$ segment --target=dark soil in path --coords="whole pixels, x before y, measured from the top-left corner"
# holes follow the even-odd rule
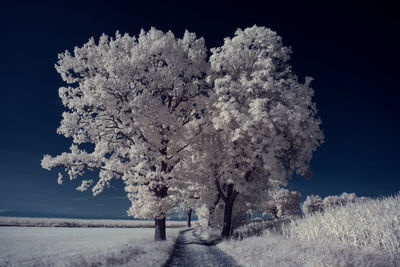
[[[217,242],[208,242],[202,239],[196,234],[196,230],[192,229],[188,229],[180,233],[175,248],[171,257],[164,267],[185,267],[210,266],[215,267],[230,266],[234,267],[239,266],[232,257],[226,254],[219,249],[215,246]]]

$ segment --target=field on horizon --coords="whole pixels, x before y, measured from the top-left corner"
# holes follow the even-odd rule
[[[40,227],[92,227],[115,228],[150,228],[154,227],[154,220],[122,220],[100,219],[81,219],[59,218],[42,218],[20,217],[4,217],[0,216],[0,226],[22,226],[27,227],[31,226]],[[186,226],[186,221],[170,221],[166,220],[166,226],[169,228],[173,228],[182,227]]]

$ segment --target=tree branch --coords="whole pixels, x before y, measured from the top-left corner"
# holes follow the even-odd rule
[[[188,142],[188,143],[183,146],[176,151],[175,152],[174,154],[169,157],[167,157],[167,160],[169,160],[171,159],[175,156],[180,152],[190,145],[190,143],[193,139],[201,133],[203,129],[202,126],[206,124],[206,122],[202,123],[199,127],[200,128],[198,132],[193,136],[191,138],[190,142]]]
[[[59,164],[53,167],[58,167],[63,168],[77,166],[83,166],[87,168],[87,169],[92,171],[95,170],[100,170],[111,171],[116,174],[123,177],[124,173],[117,171],[105,168],[100,166],[100,167],[91,166],[87,163],[69,163],[67,164]]]
[[[235,190],[234,189],[233,194],[230,201],[233,202],[234,202],[236,198],[239,194],[239,192]]]
[[[217,198],[215,202],[214,201],[214,205],[215,207],[218,203],[221,197],[219,193],[217,194]]]
[[[223,200],[226,203],[228,201],[221,188],[220,185],[218,178],[215,179],[215,184],[217,188],[219,195]]]

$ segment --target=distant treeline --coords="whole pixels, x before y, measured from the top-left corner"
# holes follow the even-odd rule
[[[95,227],[102,228],[154,228],[154,220],[121,220],[99,219],[80,219],[58,218],[40,218],[18,217],[0,217],[0,226],[10,226],[33,227],[86,227],[91,228]],[[187,226],[185,221],[166,221],[166,227],[171,228],[175,228]]]

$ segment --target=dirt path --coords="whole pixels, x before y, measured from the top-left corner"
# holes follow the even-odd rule
[[[189,229],[182,232],[179,236],[173,253],[170,260],[166,264],[164,267],[172,267],[189,266],[193,267],[198,266],[211,266],[216,267],[221,266],[227,266],[231,267],[239,266],[232,258],[223,252],[215,246],[215,242],[208,242],[201,239],[196,233],[194,229]]]

